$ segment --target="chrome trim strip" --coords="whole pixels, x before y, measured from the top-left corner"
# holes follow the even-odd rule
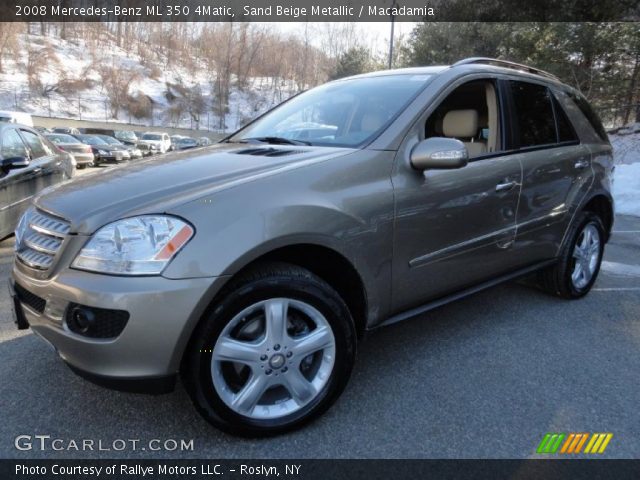
[[[514,223],[514,225],[477,237],[444,248],[415,258],[409,261],[410,268],[414,268],[429,263],[456,255],[472,249],[484,246],[498,240],[496,237],[500,237],[512,232],[515,233],[517,227]]]
[[[9,204],[2,207],[0,207],[0,211],[3,211],[8,209],[25,202],[31,200],[33,197],[33,195],[20,200],[19,200]]]
[[[56,231],[50,230],[33,223],[29,222],[29,228],[39,233],[50,236],[62,239],[66,238],[64,237],[67,235]]]
[[[57,249],[52,249],[36,243],[31,240],[30,238],[23,239],[24,246],[25,245],[33,250],[46,254],[47,254],[52,256],[56,254],[60,247],[60,244]]]

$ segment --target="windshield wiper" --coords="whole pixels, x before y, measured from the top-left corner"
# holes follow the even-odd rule
[[[272,144],[300,145],[312,145],[312,143],[307,141],[299,140],[294,140],[282,137],[270,136],[261,137],[245,138],[239,140],[238,143],[249,143],[253,141],[258,142]]]

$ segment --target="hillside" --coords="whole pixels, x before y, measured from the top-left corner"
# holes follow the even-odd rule
[[[97,49],[82,40],[69,40],[25,33],[18,35],[17,51],[25,53],[4,60],[0,77],[0,109],[27,111],[34,115],[92,120],[125,122],[146,125],[163,125],[175,127],[231,131],[297,92],[294,82],[280,78],[266,77],[247,77],[240,88],[235,76],[231,74],[228,101],[222,120],[216,113],[216,99],[213,94],[215,79],[200,59],[189,59],[189,65],[174,61],[168,69],[111,42],[105,47]],[[118,98],[113,91],[118,89],[123,91]]]

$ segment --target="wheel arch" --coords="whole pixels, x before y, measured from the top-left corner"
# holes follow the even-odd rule
[[[362,338],[367,328],[368,314],[368,297],[364,281],[353,264],[346,256],[335,249],[318,243],[293,243],[285,245],[275,246],[270,249],[260,249],[260,254],[250,255],[242,262],[235,262],[229,273],[224,275],[224,283],[218,284],[213,294],[205,298],[195,321],[191,322],[182,336],[176,359],[182,364],[198,326],[211,310],[224,293],[226,286],[235,278],[262,263],[273,262],[280,262],[289,263],[308,270],[321,278],[336,290],[348,307],[354,322],[358,338]]]
[[[584,211],[589,211],[598,215],[601,219],[605,228],[606,237],[605,241],[608,241],[610,237],[614,221],[614,211],[613,202],[610,196],[606,195],[603,193],[597,193],[589,198],[584,204],[581,210]]]

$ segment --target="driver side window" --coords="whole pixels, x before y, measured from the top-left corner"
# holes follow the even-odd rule
[[[425,138],[438,137],[455,138],[463,142],[469,153],[469,158],[474,158],[504,150],[501,144],[499,109],[496,84],[491,80],[476,80],[461,85],[448,95],[426,121],[425,130]]]

